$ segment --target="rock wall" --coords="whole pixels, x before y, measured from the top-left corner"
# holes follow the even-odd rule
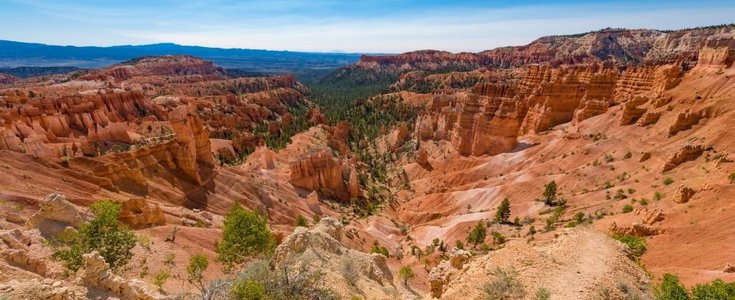
[[[355,188],[357,175],[350,166],[334,157],[330,149],[321,149],[295,158],[289,162],[290,176],[290,181],[292,185],[314,191],[321,191],[333,194],[337,198],[343,200],[349,200],[351,197],[358,196],[353,193],[359,192],[359,188]]]

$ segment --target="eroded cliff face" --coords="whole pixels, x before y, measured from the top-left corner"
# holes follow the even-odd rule
[[[629,68],[621,72],[598,64],[556,68],[549,66],[533,65],[528,67],[524,75],[519,80],[507,80],[500,83],[485,82],[479,83],[469,90],[442,90],[433,96],[433,100],[427,105],[425,113],[418,118],[415,128],[417,137],[422,140],[449,140],[458,152],[464,155],[492,155],[510,151],[516,146],[518,137],[526,134],[544,132],[557,125],[573,121],[574,124],[605,112],[612,106],[624,103],[623,119],[620,123],[633,124],[646,112],[645,108],[633,111],[639,105],[654,100],[661,101],[661,93],[677,85],[682,75],[677,65],[667,65],[655,67]],[[653,122],[655,115],[648,115],[645,123]]]

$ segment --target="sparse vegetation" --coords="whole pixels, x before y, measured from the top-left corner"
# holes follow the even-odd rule
[[[162,287],[171,275],[170,271],[166,269],[162,269],[154,276],[153,282],[154,286],[155,284],[160,290]]]
[[[547,289],[542,287],[538,289],[535,295],[535,299],[538,300],[546,300],[550,299],[550,293]]]
[[[664,198],[665,196],[666,195],[658,191],[656,191],[655,193],[654,191],[653,199],[656,201],[658,201]]]
[[[351,260],[346,260],[342,263],[340,271],[342,276],[350,285],[355,286],[359,277],[359,271]]]
[[[484,222],[478,222],[474,228],[472,229],[468,235],[467,240],[468,243],[473,245],[475,249],[479,244],[484,243],[486,237],[487,231]]]
[[[665,185],[669,185],[673,183],[675,181],[670,177],[668,177],[664,179],[663,184]]]
[[[617,234],[612,237],[619,241],[627,246],[629,250],[628,255],[632,260],[637,260],[647,251],[646,242],[644,238],[631,235],[623,235]]]
[[[299,214],[300,215],[297,215],[294,222],[294,226],[297,227],[306,227],[308,226],[308,222],[306,218]]]
[[[84,254],[96,251],[103,257],[113,270],[117,269],[127,264],[133,256],[132,250],[136,243],[136,237],[132,230],[119,223],[120,205],[107,200],[95,202],[90,208],[94,215],[93,219],[86,223],[81,225],[77,233],[66,231],[60,237],[52,257],[63,261],[65,266],[72,271],[76,271],[82,266]]]
[[[518,273],[513,269],[505,269],[497,268],[495,272],[496,277],[483,285],[483,290],[486,295],[485,300],[491,300],[522,299],[526,294],[525,289],[522,284],[518,279]]]
[[[730,184],[731,184],[735,183],[735,172],[733,173],[731,173],[728,177]]]
[[[632,205],[629,204],[625,205],[622,209],[622,213],[628,213],[632,212],[634,208],[633,207]]]
[[[209,264],[208,260],[206,256],[199,254],[197,254],[190,257],[189,263],[187,267],[187,278],[188,282],[196,287],[201,291],[205,290],[204,289],[204,282],[203,284],[204,274],[205,270],[207,269]]]
[[[387,258],[391,257],[390,256],[390,254],[387,248],[383,246],[381,246],[379,242],[376,239],[373,244],[373,246],[370,253],[372,254],[374,253],[381,254]]]
[[[268,261],[264,260],[259,260],[250,264],[238,274],[227,290],[230,298],[238,300],[243,299],[282,299],[305,300],[309,299],[332,300],[340,299],[331,291],[325,287],[321,278],[324,275],[320,272],[311,272],[305,269],[294,270],[290,270],[286,268],[273,270],[268,265]],[[227,287],[228,285],[215,282],[210,284],[208,294],[213,294],[213,290],[223,287]]]
[[[416,277],[416,275],[410,266],[406,265],[406,266],[401,267],[399,271],[399,276],[400,278],[403,282],[404,286],[408,286],[408,282]]]
[[[500,233],[496,231],[494,231],[490,234],[492,235],[494,244],[499,245],[503,244],[506,242],[506,238]]]

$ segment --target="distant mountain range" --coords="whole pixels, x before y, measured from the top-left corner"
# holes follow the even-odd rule
[[[303,72],[314,70],[332,69],[358,61],[361,54],[353,53],[325,53],[263,50],[233,48],[229,49],[194,46],[187,46],[170,43],[143,45],[130,45],[105,47],[87,46],[61,46],[0,40],[0,68],[33,67],[60,67],[97,68],[143,56],[170,55],[177,54],[190,55],[210,60],[216,64],[225,68],[268,73]]]

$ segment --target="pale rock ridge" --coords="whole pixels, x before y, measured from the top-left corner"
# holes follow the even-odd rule
[[[38,228],[42,235],[49,237],[57,236],[67,227],[72,227],[77,228],[89,218],[87,214],[66,199],[64,195],[57,193],[53,193],[44,197],[40,203],[40,210],[31,217],[25,225],[30,228]]]
[[[155,291],[155,288],[144,282],[137,279],[128,280],[113,273],[108,265],[100,254],[95,251],[84,255],[84,266],[80,276],[80,281],[82,285],[89,287],[96,288],[113,293],[120,296],[124,300],[144,300],[167,299],[174,299],[174,297],[165,296]]]
[[[435,298],[440,298],[442,294],[447,288],[447,284],[451,281],[453,276],[462,269],[464,265],[470,258],[470,253],[464,250],[453,248],[451,251],[449,260],[444,260],[436,267],[431,270],[429,275],[429,279],[431,292],[431,296]]]
[[[340,241],[342,233],[342,223],[336,219],[329,217],[324,217],[313,228],[298,227],[276,248],[269,265],[276,270],[282,270],[287,267],[291,270],[322,271],[323,284],[343,297],[352,297],[354,288],[340,272],[345,264],[352,264],[356,273],[355,286],[371,299],[394,299],[395,295],[387,293],[388,288],[392,288],[393,277],[386,263],[386,258],[380,254],[368,254],[345,247]]]

